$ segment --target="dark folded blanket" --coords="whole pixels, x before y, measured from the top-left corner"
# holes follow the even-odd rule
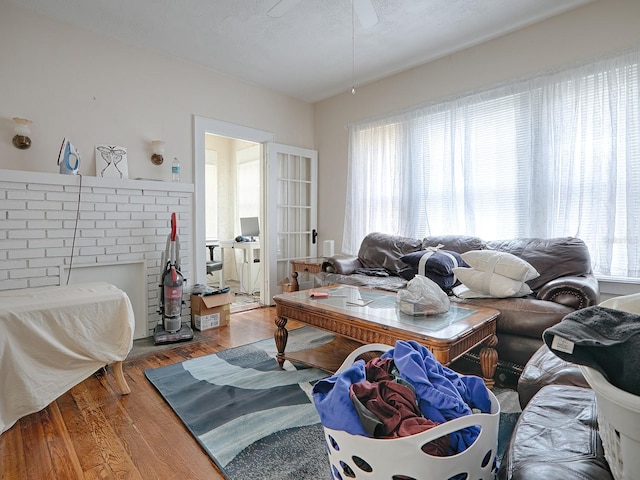
[[[574,363],[591,367],[601,372],[612,385],[635,395],[640,395],[640,315],[598,306],[592,306],[570,313],[559,323],[544,331],[543,338],[547,346],[561,359]]]
[[[357,268],[354,272],[354,273],[359,274],[361,274],[369,276],[384,277],[388,277],[389,273],[383,268]]]

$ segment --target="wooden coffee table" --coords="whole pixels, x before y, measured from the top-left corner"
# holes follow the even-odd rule
[[[313,292],[326,292],[329,296],[325,298],[310,298],[310,291],[291,292],[274,296],[276,307],[276,329],[274,337],[278,352],[277,361],[282,368],[286,358],[331,371],[336,371],[346,355],[362,344],[379,343],[395,346],[396,340],[413,340],[428,348],[439,362],[446,366],[475,347],[484,343],[484,347],[480,352],[480,363],[485,384],[490,388],[494,385],[494,376],[498,358],[495,348],[497,344],[496,323],[499,311],[479,306],[462,306],[452,303],[448,313],[426,316],[413,316],[402,313],[396,307],[396,293],[345,285],[316,288]],[[318,348],[285,354],[288,335],[286,325],[289,318],[336,334],[333,341]]]

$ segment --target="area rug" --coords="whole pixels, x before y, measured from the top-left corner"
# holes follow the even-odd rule
[[[275,361],[276,349],[272,338],[254,343],[172,365],[146,370],[145,374],[200,444],[229,480],[243,480],[250,478],[269,480],[327,480],[331,478],[322,428],[316,411],[311,401],[311,389],[314,382],[329,375],[326,371],[285,363],[285,370],[280,369]],[[303,327],[290,332],[286,351],[291,352],[328,343],[334,336],[310,327]],[[518,414],[511,415],[506,412],[501,418],[498,456],[503,452]],[[496,392],[501,404],[514,404],[512,391]]]

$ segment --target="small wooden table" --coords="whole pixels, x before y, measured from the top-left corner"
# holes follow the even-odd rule
[[[322,264],[325,259],[320,257],[321,258],[314,258],[296,259],[290,260],[291,267],[292,273],[292,280],[291,282],[293,291],[299,291],[298,276],[298,272],[317,273],[322,272]]]
[[[396,307],[396,293],[346,285],[315,288],[314,292],[326,292],[329,296],[325,298],[310,298],[308,291],[286,293],[274,296],[276,307],[276,329],[274,337],[278,352],[277,361],[282,368],[285,359],[297,361],[334,372],[349,352],[361,344],[380,343],[393,346],[397,340],[413,340],[428,348],[439,362],[446,366],[481,343],[485,345],[479,354],[483,378],[489,388],[493,387],[498,355],[494,348],[497,344],[496,323],[499,311],[484,307],[452,304],[448,313],[428,316],[413,316],[402,313]],[[335,339],[322,347],[285,354],[288,335],[286,325],[289,318],[336,334]]]

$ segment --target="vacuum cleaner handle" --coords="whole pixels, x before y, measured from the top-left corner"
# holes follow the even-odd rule
[[[174,242],[176,241],[177,229],[176,215],[175,212],[171,214],[171,241]]]

